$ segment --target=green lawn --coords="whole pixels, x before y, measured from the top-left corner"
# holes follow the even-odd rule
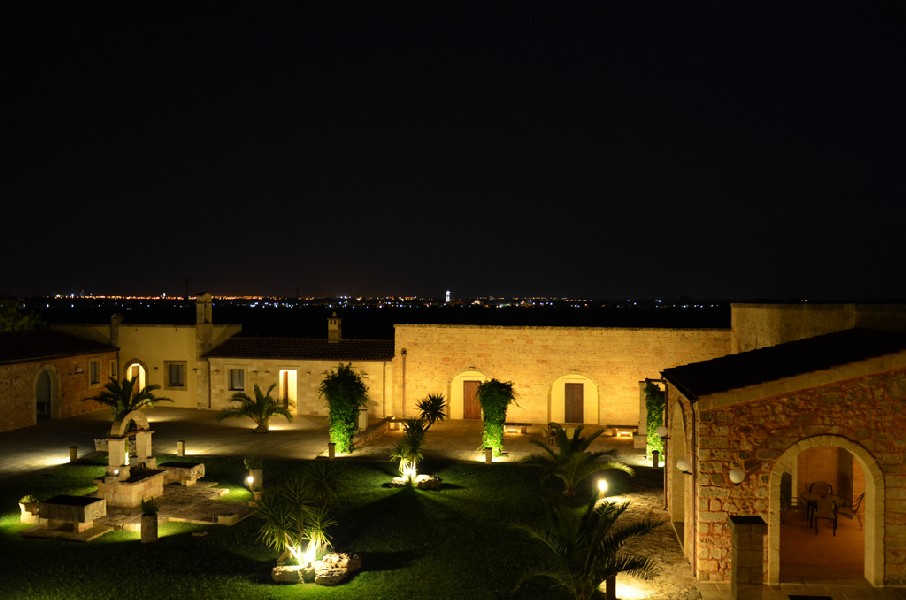
[[[111,532],[89,543],[22,538],[23,525],[19,524],[18,498],[28,492],[43,500],[58,493],[85,494],[94,490],[92,479],[103,474],[105,455],[90,455],[76,464],[47,468],[7,482],[0,493],[0,582],[3,598],[17,599],[190,598],[292,598],[370,599],[490,599],[510,590],[525,568],[536,558],[535,547],[509,528],[510,523],[536,521],[541,513],[537,475],[533,467],[511,463],[487,464],[471,463],[423,464],[420,470],[441,477],[445,485],[439,492],[388,487],[389,480],[397,474],[396,463],[344,461],[344,493],[333,514],[338,523],[331,531],[336,551],[360,554],[364,569],[339,587],[272,584],[269,575],[277,554],[256,541],[260,522],[253,516],[233,526],[162,524],[158,542],[141,545],[138,532]],[[250,497],[241,487],[245,472],[241,459],[205,457],[206,479],[235,489],[224,501],[247,501]],[[264,461],[265,485],[270,485],[299,470],[302,461]],[[521,598],[556,598],[548,591],[536,590]],[[628,485],[625,475],[613,473],[617,488]],[[208,531],[202,538],[190,534],[199,529]]]

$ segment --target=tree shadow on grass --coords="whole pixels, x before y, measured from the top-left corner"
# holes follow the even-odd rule
[[[363,568],[369,571],[389,571],[407,568],[419,555],[413,552],[407,551],[399,551],[395,552],[368,552],[362,554]]]

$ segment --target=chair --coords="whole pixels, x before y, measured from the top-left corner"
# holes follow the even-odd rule
[[[782,524],[787,513],[792,510],[793,511],[801,512],[802,505],[799,503],[798,499],[782,493],[780,498],[781,504],[781,522]]]
[[[836,535],[838,508],[836,501],[827,499],[819,499],[816,503],[816,507],[812,516],[815,532],[818,533],[818,519],[827,519],[831,523],[834,537]]]
[[[543,431],[543,440],[545,444],[551,445],[556,443],[557,439],[557,432],[562,429],[558,423],[554,422],[550,422],[547,426]]]
[[[843,502],[839,507],[839,512],[852,518],[855,517],[858,521],[860,529],[861,531],[863,527],[861,512],[861,505],[864,499],[864,492],[857,497],[855,501],[849,502]]]
[[[828,483],[822,481],[818,481],[813,483],[809,487],[809,492],[814,493],[825,495],[833,494],[833,487]]]

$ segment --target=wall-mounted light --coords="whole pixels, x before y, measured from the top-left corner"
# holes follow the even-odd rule
[[[84,372],[81,366],[79,365],[75,365],[74,372],[74,374],[80,374]]]
[[[683,457],[683,458],[678,459],[676,463],[676,467],[681,471],[686,474],[691,474],[691,463],[687,458]]]
[[[729,470],[729,478],[732,483],[737,485],[741,483],[745,479],[746,473],[743,469],[736,468]]]
[[[668,430],[666,426],[662,425],[656,429],[656,434],[662,438],[664,439],[668,439]]]

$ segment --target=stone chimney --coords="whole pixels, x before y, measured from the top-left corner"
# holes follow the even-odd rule
[[[110,345],[119,347],[119,328],[123,321],[123,315],[119,313],[115,313],[111,316],[110,323],[109,335]]]
[[[209,293],[205,293],[197,296],[196,301],[196,324],[212,324],[212,295]]]
[[[337,315],[335,311],[328,319],[328,343],[338,343],[341,339],[341,320]]]

